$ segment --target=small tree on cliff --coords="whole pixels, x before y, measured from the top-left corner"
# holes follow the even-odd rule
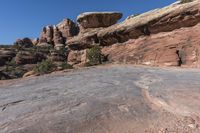
[[[102,64],[102,59],[101,48],[98,46],[94,46],[94,47],[88,50],[87,53],[87,59],[90,60],[86,63],[89,65],[97,65]]]

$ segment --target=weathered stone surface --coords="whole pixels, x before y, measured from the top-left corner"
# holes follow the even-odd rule
[[[26,48],[33,47],[33,43],[31,39],[29,38],[25,38],[21,39],[17,39],[15,43],[14,41],[14,45],[17,45],[21,47]]]
[[[45,43],[40,43],[36,46],[44,48],[51,48],[53,46],[51,44]]]
[[[62,62],[67,61],[67,56],[63,53],[59,51],[51,51],[49,58],[51,61],[56,62]]]
[[[35,76],[39,75],[37,74],[33,71],[30,71],[26,73],[23,75],[23,78],[28,77]]]
[[[87,59],[86,57],[87,51],[88,50],[84,50],[78,51],[79,50],[75,51],[70,51],[68,55],[68,59],[67,60],[69,64],[74,65],[78,64],[81,65],[85,63],[86,63]]]
[[[74,37],[71,39],[67,41],[67,45],[70,49],[75,50],[80,50],[90,48],[94,46],[95,45],[99,44],[99,40],[97,36],[97,33],[103,28],[95,28],[93,29],[88,29],[83,32],[84,33],[79,33],[79,35]]]
[[[79,32],[79,28],[77,24],[71,20],[67,18],[68,19],[65,19],[57,25],[56,25],[59,30],[62,34],[62,35],[65,43],[67,40],[67,39],[72,38],[72,37],[77,35]]]
[[[53,35],[53,39],[54,45],[59,44],[64,44],[64,40],[62,36],[62,34],[56,26],[54,26]]]
[[[0,129],[1,133],[107,133],[149,133],[155,133],[173,131],[180,133],[188,132],[189,133],[200,133],[199,123],[200,109],[200,104],[199,100],[200,94],[200,70],[164,68],[166,69],[126,66],[107,66],[102,67],[79,70],[75,72],[46,75],[39,77],[32,77],[23,79],[0,83],[0,111]]]
[[[15,58],[15,61],[17,65],[32,64],[37,64],[35,63],[40,62],[45,59],[46,59],[46,55],[44,53],[38,52],[23,51],[19,51],[21,52],[18,52]]]
[[[141,36],[144,35],[156,34],[162,32],[167,32],[184,27],[188,27],[193,26],[200,22],[200,1],[196,0],[196,1],[185,4],[173,4],[164,8],[151,11],[148,12],[126,20],[123,22],[117,25],[112,26],[98,32],[98,37],[101,43],[101,45],[109,45],[111,44],[124,42],[130,39],[136,39]]]
[[[109,60],[113,62],[120,63],[124,63],[139,64],[157,66],[175,66],[196,67],[200,68],[200,44],[199,36],[200,32],[200,24],[197,25],[193,27],[183,28],[169,32],[154,34],[150,36],[142,37],[138,39],[134,40],[129,40],[128,42],[122,43],[118,43],[114,45],[105,47],[103,47],[102,52],[104,55],[108,55]]]
[[[63,44],[55,44],[54,49],[57,50],[61,50],[65,48],[65,45]]]
[[[52,25],[44,27],[41,33],[40,40],[39,38],[39,43],[48,43],[53,45],[58,44],[65,44],[65,43],[69,37],[70,38],[71,38],[79,33],[79,29],[76,23],[75,24],[72,20],[68,19],[65,19],[57,25]]]
[[[118,20],[122,18],[122,13],[114,12],[88,12],[80,14],[77,18],[78,23],[80,24],[81,28],[85,29],[89,28],[93,28],[108,27],[112,25],[117,23]]]
[[[42,31],[41,34],[39,43],[46,43],[53,44],[53,26],[49,25],[51,26],[45,26]]]

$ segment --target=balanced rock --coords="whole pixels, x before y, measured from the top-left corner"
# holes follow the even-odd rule
[[[116,12],[88,12],[80,14],[77,18],[77,22],[80,24],[81,28],[85,29],[90,28],[91,28],[108,27],[117,23],[118,20],[122,18],[122,13]]]

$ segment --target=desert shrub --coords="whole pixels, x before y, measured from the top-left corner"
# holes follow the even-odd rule
[[[94,46],[94,47],[88,50],[87,52],[87,56],[88,62],[86,63],[88,66],[97,65],[102,63],[102,61],[101,56],[102,58],[101,50],[99,46]]]
[[[73,66],[67,63],[68,62],[63,62],[60,66],[63,70],[66,69],[73,69]]]
[[[181,4],[191,2],[194,0],[180,0],[180,1]]]
[[[55,67],[54,63],[50,60],[43,60],[43,61],[39,63],[35,66],[33,70],[35,70],[33,71],[40,74],[44,74],[52,72],[55,68]]]
[[[20,66],[17,66],[14,62],[10,61],[12,62],[8,62],[5,66],[5,67],[2,71],[3,73],[12,79],[21,77],[28,71],[22,68],[24,67]],[[7,79],[9,79],[8,77]]]
[[[16,67],[17,66],[15,60],[15,59],[14,57],[11,61],[7,61],[6,64],[6,66],[11,66]]]
[[[12,46],[12,45],[0,44],[0,48],[11,48]]]
[[[57,50],[58,53],[62,55],[67,55],[68,51],[67,49],[63,47],[64,48],[62,48],[59,50]]]
[[[22,50],[23,48],[19,45],[13,45],[12,48],[18,51]]]

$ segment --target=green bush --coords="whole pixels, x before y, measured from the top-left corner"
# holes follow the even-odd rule
[[[180,1],[181,4],[191,2],[194,0],[180,0]]]
[[[63,62],[60,67],[64,70],[65,69],[73,69],[73,66],[67,63],[68,62]]]
[[[99,46],[94,46],[94,47],[88,50],[87,52],[87,56],[88,62],[85,64],[88,64],[88,66],[97,65],[102,64],[101,57],[102,57],[101,50]]]
[[[54,69],[55,71],[55,66],[52,61],[48,60],[43,60],[43,61],[39,63],[35,66],[33,70],[35,70],[33,71],[40,74],[44,74],[52,72]]]

